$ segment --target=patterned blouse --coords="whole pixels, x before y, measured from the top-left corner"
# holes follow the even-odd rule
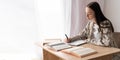
[[[100,23],[100,28],[96,23],[95,25],[92,21],[88,22],[87,26],[86,26],[82,32],[76,36],[72,38],[71,37],[71,41],[77,40],[80,39],[86,40],[89,44],[90,43],[97,45],[104,46],[108,46],[117,47],[114,41],[113,42],[111,36],[113,31],[112,30],[112,25],[110,21],[108,20],[106,20]]]
[[[112,47],[116,47],[117,48],[118,47],[116,43],[113,41],[112,36],[112,32],[113,34],[112,27],[113,29],[111,22],[108,20],[106,20],[100,23],[100,27],[96,24],[95,24],[92,22],[88,22],[87,26],[86,26],[82,32],[76,36],[72,38],[70,38],[70,41],[72,41],[80,39],[85,40],[89,43],[95,44],[96,45],[105,46]],[[120,54],[115,54],[114,53],[113,58],[112,60],[120,60]]]

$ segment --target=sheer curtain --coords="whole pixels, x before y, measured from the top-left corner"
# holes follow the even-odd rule
[[[0,22],[0,60],[31,60],[35,58],[35,57],[42,57],[42,52],[39,53],[35,50],[40,51],[42,50],[37,50],[35,45],[34,43],[43,39],[50,38],[62,38],[64,35],[64,6],[63,0],[0,0],[0,17],[1,15]],[[36,56],[36,54],[40,54],[38,55]]]
[[[72,0],[64,0],[64,12],[65,16],[64,25],[64,33],[68,35],[69,36],[70,35],[70,31],[71,21],[71,10]]]
[[[65,20],[64,15],[65,17],[64,13],[65,9],[64,11],[64,0],[36,0],[35,3],[36,18],[37,22],[36,20],[37,24],[38,36],[38,41],[43,41],[45,39],[52,39],[59,38],[57,39],[61,38],[60,39],[64,38],[64,27],[65,23],[64,25],[65,21],[64,23]],[[39,47],[36,48],[38,57],[40,57],[41,60],[42,57],[42,49]]]
[[[68,27],[70,27],[70,31],[68,28],[67,31],[69,31],[69,36],[72,37],[76,35],[83,30],[84,26],[85,27],[87,23],[87,21],[85,13],[85,8],[88,3],[94,1],[98,1],[96,2],[100,3],[102,10],[104,9],[104,0],[72,0],[68,0],[67,4],[68,2],[68,5],[70,1],[71,1],[71,5],[67,6],[66,8],[70,6],[71,8],[72,9],[67,11],[72,11],[68,13],[72,15],[69,15],[66,17],[71,16],[68,20],[70,20],[70,23]]]
[[[35,54],[35,48],[34,43],[37,39],[37,29],[36,25],[37,26],[35,17],[34,12],[35,14],[34,7],[34,0],[0,0],[0,17],[1,15],[0,20],[0,60],[32,60],[30,59],[34,58]]]
[[[64,7],[63,0],[37,0],[36,4],[37,3],[36,7],[37,5],[36,9],[37,13],[37,22],[38,26],[39,38],[41,40],[45,39],[58,38],[62,38],[64,34],[64,8],[63,10]]]

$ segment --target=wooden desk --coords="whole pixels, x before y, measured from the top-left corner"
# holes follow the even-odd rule
[[[43,48],[43,59],[46,60],[112,60],[112,55],[116,53],[120,52],[120,49],[116,48],[108,47],[104,47],[98,46],[91,44],[85,44],[81,46],[85,47],[88,47],[96,50],[98,53],[91,55],[81,58],[76,57],[62,52],[60,51],[58,52],[51,50],[48,48],[44,46],[40,43],[37,43],[37,45]]]

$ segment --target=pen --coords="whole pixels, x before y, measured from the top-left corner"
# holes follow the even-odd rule
[[[68,41],[68,37],[66,33],[65,35]]]

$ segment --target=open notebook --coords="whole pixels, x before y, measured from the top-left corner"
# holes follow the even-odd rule
[[[67,49],[61,51],[63,52],[66,53],[73,55],[77,57],[82,57],[96,53],[97,53],[97,51],[91,48],[79,47],[74,47],[72,48]]]
[[[68,43],[69,44],[73,46],[77,46],[87,43],[86,40],[78,40]]]
[[[68,44],[63,42],[52,42],[54,43],[50,43],[46,45],[48,46],[52,49],[56,51],[59,51],[65,49],[73,47]]]

